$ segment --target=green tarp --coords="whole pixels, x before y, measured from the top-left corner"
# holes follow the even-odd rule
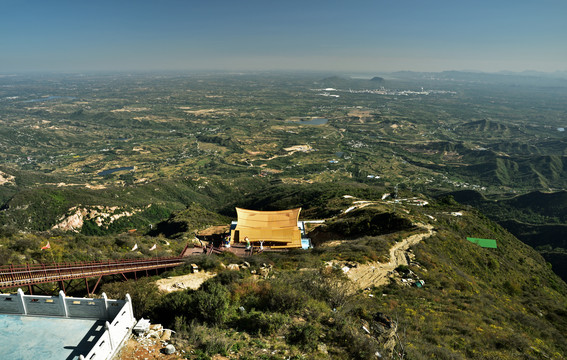
[[[475,238],[467,237],[466,239],[471,242],[476,244],[484,248],[497,248],[497,244],[496,240],[491,239],[487,239]]]

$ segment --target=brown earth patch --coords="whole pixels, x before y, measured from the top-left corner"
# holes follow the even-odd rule
[[[190,274],[178,276],[173,276],[168,278],[157,280],[156,283],[160,291],[166,292],[167,293],[189,289],[197,290],[201,285],[202,283],[216,275],[215,273],[207,272],[199,272]]]

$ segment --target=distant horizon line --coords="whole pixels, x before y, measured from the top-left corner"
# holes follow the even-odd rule
[[[308,73],[317,74],[321,73],[334,74],[363,74],[367,75],[374,74],[416,73],[431,74],[435,74],[455,72],[460,73],[490,74],[497,75],[516,74],[520,75],[533,74],[551,75],[556,74],[563,74],[567,75],[567,70],[563,70],[545,71],[529,69],[519,71],[511,70],[488,71],[467,69],[459,70],[422,71],[414,70],[395,70],[391,71],[371,70],[324,70],[302,69],[290,69],[254,70],[250,69],[246,70],[234,69],[131,69],[129,70],[125,69],[117,70],[75,70],[71,71],[55,70],[33,70],[11,71],[0,71],[0,77],[15,76],[28,74],[47,75],[71,75],[94,74],[123,74],[134,73],[138,74],[145,73],[217,73],[240,74],[267,73]]]

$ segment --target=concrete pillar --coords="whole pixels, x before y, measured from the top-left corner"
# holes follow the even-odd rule
[[[66,318],[70,317],[69,316],[68,311],[68,307],[66,301],[66,296],[62,289],[59,293],[59,297],[61,304],[61,308],[62,316],[64,316]]]
[[[25,303],[24,294],[23,290],[20,288],[18,288],[17,292],[18,298],[18,302],[19,300],[21,310],[23,315],[27,315],[27,308]]]

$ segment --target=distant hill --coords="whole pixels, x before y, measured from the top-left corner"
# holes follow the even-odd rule
[[[513,136],[515,132],[520,133],[519,127],[515,126],[514,127],[492,120],[483,119],[478,121],[468,122],[463,124],[457,127],[457,131],[461,132],[467,132],[474,131],[477,135],[480,133],[487,133],[487,135],[492,136],[496,133],[500,135]]]
[[[455,200],[463,204],[472,205],[497,222],[525,243],[539,250],[544,254],[547,254],[546,258],[564,279],[567,279],[567,271],[561,270],[565,268],[563,262],[565,258],[564,251],[567,247],[567,191],[548,193],[537,191],[509,198],[495,200],[489,199],[478,192],[470,190],[451,192]],[[555,249],[555,254],[549,253]]]
[[[363,79],[347,78],[336,76],[332,76],[320,80],[315,83],[323,87],[327,87],[347,89],[374,89],[378,86],[383,86],[386,84],[386,80],[384,78],[376,76],[370,79]]]
[[[400,79],[410,80],[411,79],[433,79],[447,81],[464,81],[472,83],[505,84],[533,85],[536,86],[556,86],[564,88],[567,87],[567,77],[563,72],[551,73],[523,72],[512,72],[490,73],[475,71],[453,71],[431,72],[398,71],[388,74]]]
[[[504,199],[490,200],[477,191],[468,190],[449,193],[459,202],[476,206],[486,207],[483,209],[498,208],[502,210],[498,212],[499,221],[512,219],[533,224],[542,224],[542,220],[558,224],[567,222],[567,191],[552,192],[548,193],[537,191]],[[525,217],[520,215],[525,213]]]

